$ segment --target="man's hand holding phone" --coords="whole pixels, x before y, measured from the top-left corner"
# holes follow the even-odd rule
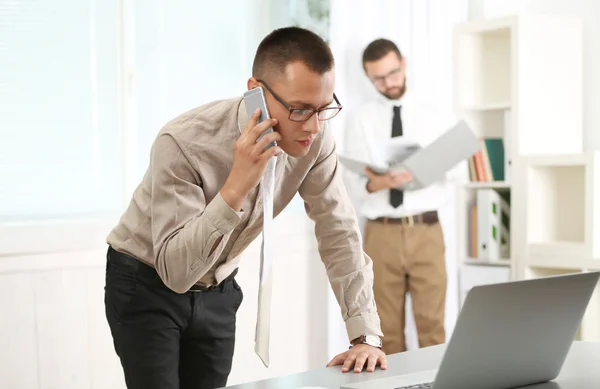
[[[412,175],[408,171],[394,172],[390,172],[383,174],[376,174],[371,170],[367,168],[366,173],[368,176],[367,191],[371,193],[380,191],[381,190],[397,188],[407,184],[413,179]]]
[[[271,142],[280,140],[281,136],[278,132],[274,131],[267,133],[258,140],[259,137],[267,130],[277,124],[277,120],[273,118],[264,120],[263,122],[257,124],[260,116],[260,109],[257,109],[249,119],[247,127],[243,130],[241,135],[234,145],[233,165],[226,181],[221,191],[222,198],[228,203],[230,207],[236,211],[240,211],[243,205],[244,200],[252,189],[256,187],[261,180],[267,163],[271,157],[277,156],[281,153],[281,149],[277,146],[267,147]]]

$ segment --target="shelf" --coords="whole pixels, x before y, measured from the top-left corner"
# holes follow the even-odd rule
[[[459,293],[460,305],[462,305],[466,296],[470,289],[476,286],[508,282],[511,280],[511,271],[509,267],[505,266],[472,266],[466,265],[459,268]]]
[[[455,37],[455,54],[460,60],[462,66],[457,69],[459,79],[464,80],[463,85],[470,85],[459,89],[458,104],[464,107],[477,107],[496,106],[498,102],[511,101],[511,60],[512,56],[511,43],[512,32],[509,26],[504,28],[491,30],[457,29]]]
[[[508,16],[491,19],[476,20],[465,23],[459,25],[457,29],[462,34],[498,35],[505,36],[509,34],[511,28],[517,23],[518,17],[511,15]]]
[[[572,256],[557,256],[549,255],[547,256],[532,256],[522,259],[523,262],[526,267],[530,267],[546,269],[550,269],[558,271],[569,270],[578,271],[591,270],[600,270],[600,259],[583,258]]]
[[[480,266],[497,266],[510,267],[511,265],[511,260],[509,259],[489,260],[483,259],[479,259],[469,258],[463,261],[464,266],[465,265]]]
[[[557,256],[577,258],[590,258],[600,256],[600,215],[596,204],[597,194],[600,189],[600,152],[589,152],[574,154],[531,156],[522,158],[522,170],[519,174],[518,182],[526,188],[523,192],[518,191],[516,201],[522,203],[525,219],[525,242],[526,256]]]
[[[471,182],[465,185],[465,189],[495,189],[499,191],[510,190],[511,186],[511,183],[502,181],[493,181],[489,182]]]
[[[509,133],[511,122],[511,109],[510,104],[501,102],[502,103],[483,103],[475,105],[469,105],[465,108],[461,107],[461,116],[477,136],[485,138],[503,138],[510,139]]]
[[[482,104],[471,106],[464,107],[465,110],[470,111],[498,111],[507,110],[511,108],[511,103],[507,101],[506,102],[502,102]]]
[[[561,275],[568,274],[580,273],[581,271],[577,269],[564,269],[548,268],[543,266],[539,267],[535,266],[530,266],[532,267],[527,267],[525,272],[524,279],[533,279],[545,277],[557,276]]]

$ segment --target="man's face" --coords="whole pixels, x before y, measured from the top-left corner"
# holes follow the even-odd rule
[[[307,154],[323,123],[318,118],[318,114],[314,113],[308,120],[299,122],[290,119],[290,110],[284,105],[286,104],[293,109],[316,109],[338,105],[334,101],[334,94],[335,78],[333,69],[321,75],[310,70],[301,62],[293,62],[287,66],[284,74],[263,79],[264,83],[260,83],[256,78],[251,78],[248,82],[249,89],[259,86],[263,87],[270,116],[279,120],[274,130],[280,133],[281,138],[278,145],[284,152],[293,157],[300,158]]]
[[[405,58],[400,59],[395,52],[391,51],[380,59],[376,61],[368,62],[364,64],[366,74],[379,92],[389,99],[396,100],[403,96],[406,90],[406,77],[405,72],[406,66],[406,62]]]

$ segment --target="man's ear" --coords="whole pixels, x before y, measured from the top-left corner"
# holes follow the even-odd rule
[[[406,72],[407,66],[407,58],[408,57],[404,56],[402,58],[402,64],[403,72]]]
[[[248,90],[254,89],[260,85],[258,81],[255,77],[250,77],[247,82],[247,86]]]

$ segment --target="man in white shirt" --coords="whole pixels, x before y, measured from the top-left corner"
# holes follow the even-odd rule
[[[366,220],[364,239],[365,252],[372,258],[374,269],[374,293],[384,335],[383,350],[388,354],[405,351],[405,295],[410,292],[420,348],[445,342],[444,316],[445,312],[446,284],[445,247],[442,228],[439,222],[437,210],[448,200],[447,181],[440,182],[423,189],[403,192],[395,189],[412,179],[409,173],[377,175],[368,170],[366,177],[348,172],[347,184],[358,204],[359,215]],[[423,146],[433,141],[446,129],[453,125],[449,117],[445,117],[406,91],[406,61],[395,44],[387,39],[378,39],[369,44],[363,54],[363,66],[367,76],[381,95],[377,100],[369,102],[358,108],[348,120],[344,154],[359,160],[374,162],[377,157],[374,147],[396,136],[402,136]]]

